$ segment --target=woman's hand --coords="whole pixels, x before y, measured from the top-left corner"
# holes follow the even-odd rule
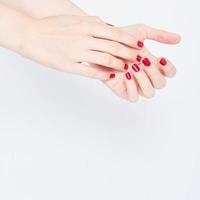
[[[176,74],[176,69],[171,62],[167,59],[162,57],[158,58],[152,54],[150,52],[146,47],[141,50],[134,50],[134,62],[126,61],[128,68],[126,72],[119,72],[115,71],[114,73],[116,74],[115,78],[104,82],[115,94],[132,102],[137,101],[139,94],[147,98],[151,98],[155,93],[155,89],[162,89],[166,84],[165,77],[172,77]],[[159,42],[167,44],[175,44],[179,43],[181,39],[179,35],[160,30],[144,25],[136,25],[134,26],[122,27],[123,30],[138,38],[142,41],[149,39]],[[102,66],[93,66],[101,70]],[[145,62],[147,58],[150,63]],[[103,70],[108,71],[104,68]]]
[[[138,46],[138,42],[137,38],[118,28],[109,26],[96,17],[62,15],[64,16],[54,16],[41,19],[31,19],[22,36],[21,44],[18,50],[22,55],[36,61],[41,64],[63,71],[101,80],[105,80],[109,79],[110,74],[102,70],[98,70],[87,65],[81,64],[84,62],[100,65],[117,70],[123,71],[124,64],[123,59],[134,61],[134,48],[141,49],[143,48]]]
[[[70,38],[75,38],[71,37],[78,34],[72,31],[71,26],[76,28],[75,24],[81,25],[81,30],[86,24],[88,28],[91,21],[96,23],[106,25],[100,19],[92,17],[87,17],[86,14],[70,2],[68,2],[67,9],[65,7],[65,2],[59,2],[55,1],[56,9],[46,10],[46,7],[40,7],[37,0],[38,7],[34,5],[35,11],[30,4],[30,9],[24,9],[27,13],[32,15],[32,17],[37,10],[37,17],[43,16],[43,12],[47,15],[67,14],[75,12],[81,16],[85,16],[89,22],[83,24],[81,20],[75,21],[74,27],[73,22],[66,20],[68,16],[52,17],[35,21],[29,26],[24,35],[21,35],[23,28],[21,22],[27,22],[22,15],[18,21],[16,16],[21,15],[22,14],[16,12],[13,14],[14,18],[9,20],[10,13],[8,9],[1,8],[0,29],[5,30],[0,33],[2,40],[1,45],[15,50],[12,45],[13,43],[18,44],[19,38],[23,37],[21,45],[18,45],[18,49],[23,55],[35,60],[39,63],[65,71],[79,74],[90,77],[106,80],[104,83],[116,94],[130,101],[136,101],[138,97],[138,93],[148,98],[154,96],[154,88],[163,88],[165,85],[164,75],[170,77],[174,75],[176,70],[169,60],[159,59],[154,56],[145,48],[142,50],[137,50],[129,47],[137,48],[138,41],[142,41],[146,39],[152,39],[159,42],[169,44],[176,44],[180,41],[180,37],[178,35],[155,29],[143,25],[139,25],[122,28],[121,31],[118,28],[110,27],[116,31],[120,31],[120,35],[124,35],[124,32],[133,38],[127,42],[122,42],[116,38],[117,34],[116,34],[114,39],[110,37],[93,34],[94,29],[84,29],[86,34],[84,34],[85,38],[96,39],[102,40],[104,38],[105,42],[116,42],[114,48],[110,46],[103,47],[104,51],[97,49],[89,48],[91,52],[100,53],[105,53],[105,48],[107,54],[118,57],[126,60],[123,61],[129,64],[129,68],[126,72],[118,72],[119,67],[114,66],[115,70],[111,70],[110,65],[102,64],[96,62],[92,62],[93,68],[86,65],[80,64],[83,61],[89,62],[90,59],[80,59],[80,57],[67,57],[65,52],[72,48],[72,56],[76,47],[66,48],[66,43],[61,36],[66,37],[67,27],[71,30]],[[69,27],[57,21],[63,21],[57,18],[61,18],[69,22]],[[16,28],[20,30],[20,33],[12,30],[16,29],[13,24],[21,24]],[[13,36],[19,35],[15,41],[15,37],[11,37],[14,41],[8,39],[10,35]],[[122,47],[119,42],[124,44],[127,49],[122,51]],[[132,68],[132,64],[137,64],[139,70]],[[115,79],[107,80],[108,76],[113,78],[115,72]],[[142,57],[139,63],[137,60],[139,54]],[[73,43],[77,44],[77,43],[83,35],[82,35]],[[149,66],[146,58],[150,61],[151,65]],[[80,19],[85,17],[79,17],[71,16]],[[14,4],[11,0],[9,4]],[[84,52],[81,47],[82,50],[77,53]],[[56,27],[57,32],[53,27]],[[54,49],[54,43],[56,44]]]

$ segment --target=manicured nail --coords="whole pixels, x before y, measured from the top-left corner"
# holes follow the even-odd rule
[[[115,77],[115,73],[111,73],[110,75],[110,79],[114,79]]]
[[[125,75],[128,80],[131,80],[131,75],[128,71]]]
[[[124,67],[125,70],[128,70],[129,67],[128,64],[125,64]]]
[[[136,59],[139,63],[141,61],[142,57],[139,55],[138,54]]]
[[[143,48],[144,44],[142,41],[138,41],[137,44],[138,47]]]
[[[144,58],[142,61],[143,64],[147,67],[151,66],[151,63],[149,59],[148,58]]]
[[[161,58],[160,63],[160,64],[164,66],[167,65],[167,60],[165,58]]]
[[[133,64],[132,67],[132,68],[135,72],[139,72],[140,70],[139,66],[137,64]]]

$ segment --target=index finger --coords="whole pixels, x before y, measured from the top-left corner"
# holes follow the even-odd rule
[[[106,39],[118,42],[131,47],[138,49],[142,49],[144,45],[143,41],[135,37],[119,28],[110,26],[105,24],[95,23],[93,25],[88,27],[88,30],[92,36],[99,38],[101,38]]]

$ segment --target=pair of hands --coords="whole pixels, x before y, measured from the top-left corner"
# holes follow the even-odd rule
[[[35,61],[46,66],[66,72],[101,80],[117,95],[131,101],[136,101],[138,98],[138,94],[148,98],[154,96],[154,90],[163,88],[166,83],[165,77],[171,77],[175,75],[176,70],[169,60],[163,63],[164,59],[155,57],[147,48],[142,45],[144,40],[149,39],[168,44],[176,44],[181,40],[179,35],[159,30],[143,25],[139,25],[119,28],[110,26],[97,17],[65,15],[61,16],[55,16],[38,19],[29,18],[26,25],[21,33],[21,39],[17,49],[18,53]],[[145,63],[146,57],[150,61],[151,65]],[[136,66],[132,68],[133,64],[137,64]],[[128,69],[125,64],[129,65]],[[89,65],[83,63],[89,63]]]

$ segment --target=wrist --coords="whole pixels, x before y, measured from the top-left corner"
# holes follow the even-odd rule
[[[20,48],[23,37],[23,35],[27,27],[31,20],[31,18],[18,12],[15,10],[7,7],[1,4],[0,5],[0,46],[3,47],[16,51]]]

